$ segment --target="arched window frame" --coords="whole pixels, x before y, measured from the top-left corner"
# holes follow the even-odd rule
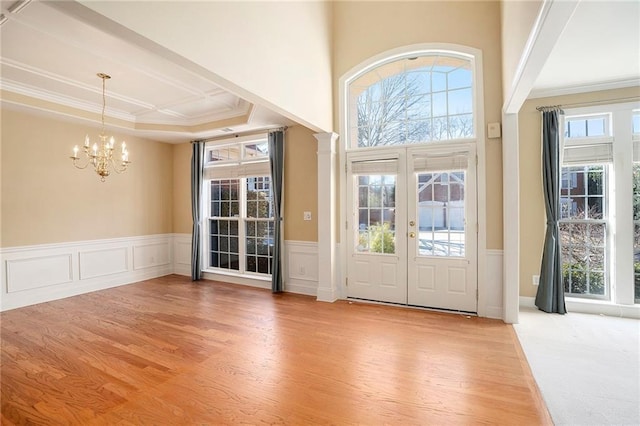
[[[445,43],[424,43],[401,47],[384,52],[370,58],[355,66],[339,79],[339,120],[340,138],[338,151],[339,157],[339,168],[342,176],[339,181],[340,213],[339,217],[340,241],[346,241],[347,237],[345,228],[346,218],[346,187],[345,183],[346,165],[346,152],[359,149],[348,147],[349,136],[348,127],[349,100],[348,95],[349,84],[356,78],[377,67],[401,59],[428,54],[453,55],[464,55],[471,58],[473,73],[474,125],[475,138],[463,140],[476,144],[477,164],[478,252],[478,316],[500,317],[496,307],[487,307],[488,289],[487,244],[486,189],[484,96],[482,50],[462,45]],[[346,271],[346,244],[339,244],[340,271]],[[346,286],[344,273],[340,272],[339,297],[346,298]],[[424,146],[436,145],[443,149],[446,144],[454,144],[456,140],[444,140],[425,143]],[[359,150],[373,153],[378,150],[395,149],[398,145],[392,146],[364,148]]]
[[[431,56],[449,57],[468,60],[471,66],[472,78],[473,120],[473,137],[463,139],[468,142],[477,140],[484,137],[483,93],[481,72],[482,68],[482,58],[480,50],[461,45],[449,44],[418,44],[395,49],[375,56],[354,67],[341,78],[339,87],[340,93],[340,133],[342,137],[341,149],[349,150],[364,149],[371,149],[372,147],[359,148],[351,144],[351,140],[357,140],[357,134],[353,134],[354,123],[351,123],[352,109],[358,106],[350,104],[350,85],[361,77],[372,71],[401,60],[418,57]],[[441,143],[450,143],[457,139],[430,140],[423,142],[428,144]],[[390,73],[387,77],[394,75]]]

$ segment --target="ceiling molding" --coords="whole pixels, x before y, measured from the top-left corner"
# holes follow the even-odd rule
[[[559,88],[544,88],[532,90],[528,98],[530,99],[543,98],[557,96],[594,92],[606,90],[618,89],[634,87],[640,87],[640,78],[636,78],[634,79],[628,79],[588,84],[583,84],[572,86],[567,86]]]
[[[73,98],[67,97],[58,93],[53,93],[41,88],[29,86],[23,84],[0,78],[0,89],[25,96],[29,98],[86,111],[88,112],[100,114],[102,110],[102,106],[92,102],[81,101]],[[105,110],[105,116],[107,116],[135,123],[135,116],[122,111],[107,107]],[[33,102],[27,102],[23,106],[32,106]]]

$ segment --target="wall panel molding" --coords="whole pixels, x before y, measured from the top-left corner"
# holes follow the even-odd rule
[[[131,237],[4,248],[0,250],[1,275],[0,310],[7,310],[95,291],[171,274],[173,270],[173,234],[159,234],[146,236]]]
[[[285,291],[295,293],[313,296],[317,296],[319,275],[318,270],[318,244],[314,242],[287,240],[285,244],[286,269],[285,282]]]
[[[483,287],[486,293],[482,299],[484,303],[483,309],[479,309],[479,314],[482,312],[481,316],[496,319],[504,319],[503,300],[503,263],[504,254],[503,250],[489,249],[486,252],[486,285]]]
[[[10,259],[6,261],[6,278],[7,282],[6,289],[6,293],[12,293],[37,289],[42,287],[53,286],[68,283],[73,281],[73,271],[72,258],[71,254],[59,254],[57,255],[36,255],[31,257],[25,258]]]

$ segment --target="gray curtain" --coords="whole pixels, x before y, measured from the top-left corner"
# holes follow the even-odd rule
[[[203,175],[204,155],[204,149],[205,143],[201,141],[193,141],[192,146],[191,177],[191,192],[192,214],[193,223],[192,236],[191,265],[191,276],[193,281],[201,280],[201,261],[202,257],[201,242],[201,199]]]
[[[546,230],[538,290],[536,295],[535,304],[540,310],[551,313],[566,314],[562,277],[560,253],[560,239],[558,222],[560,218],[560,162],[559,115],[561,111],[556,108],[543,109],[542,115],[543,181],[543,189],[545,201],[546,217]]]
[[[273,256],[271,269],[272,277],[272,293],[283,292],[282,265],[281,257],[282,245],[282,200],[283,184],[284,162],[284,131],[278,130],[269,133],[268,138],[270,163],[272,187],[274,214]]]

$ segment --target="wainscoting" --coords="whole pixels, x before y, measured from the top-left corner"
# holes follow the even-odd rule
[[[504,290],[503,269],[503,250],[490,249],[486,251],[486,258],[487,262],[486,269],[486,283],[483,285],[479,284],[478,312],[479,316],[497,319],[503,319],[503,294]]]
[[[174,273],[180,275],[191,276],[191,234],[162,234],[157,235],[8,248],[2,249],[0,256],[2,269],[2,290],[0,294],[0,309],[7,310],[118,286]],[[285,241],[283,262],[285,285],[285,291],[317,297],[319,276],[318,265],[318,246],[316,242],[294,241]],[[486,282],[479,284],[478,312],[480,316],[502,319],[503,255],[502,250],[487,250]],[[207,278],[248,285],[269,288],[267,281],[257,282],[236,277],[205,274]],[[340,270],[336,270],[337,282],[342,282]]]
[[[2,311],[104,289],[170,274],[174,271],[172,234],[157,235],[42,245],[5,248],[1,250],[2,288],[0,295],[0,307]]]
[[[284,243],[284,256],[283,263],[285,286],[285,292],[316,296],[318,285],[318,254],[316,242],[310,242],[289,240]],[[174,262],[173,273],[181,275],[190,276],[191,272],[191,234],[174,234],[173,242]],[[249,285],[264,288],[270,288],[270,283],[259,282],[236,277],[205,273],[206,278],[221,280],[232,283]]]

